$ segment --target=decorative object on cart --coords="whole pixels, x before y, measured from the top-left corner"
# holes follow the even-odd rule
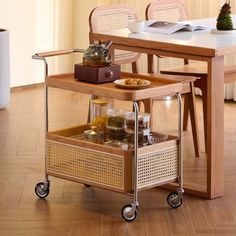
[[[119,79],[114,81],[114,84],[119,87],[129,89],[141,89],[149,86],[150,84],[151,86],[151,82],[149,80],[145,80],[138,78],[130,78],[126,79]]]
[[[85,66],[81,64],[75,64],[75,78],[81,81],[93,83],[98,84],[100,83],[111,82],[119,78],[120,78],[120,66],[118,65],[114,65],[103,67],[97,67]]]
[[[75,78],[81,81],[83,81],[93,83],[99,83],[110,82],[120,78],[120,65],[111,65],[111,56],[109,52],[109,46],[113,43],[110,40],[105,44],[101,42],[90,45],[88,49],[86,51],[83,57],[83,64],[75,64]]]
[[[102,130],[98,130],[96,126],[91,126],[91,130],[88,130],[84,131],[85,138],[89,141],[96,143],[103,144],[105,139],[105,134]]]
[[[140,112],[138,116],[138,127],[139,131],[143,131],[143,130],[151,128],[150,127],[150,114],[146,113],[142,113]],[[135,119],[134,112],[128,112],[125,114],[126,120],[126,128],[130,130],[133,130],[134,132],[135,124]]]
[[[231,15],[231,10],[230,1],[226,1],[224,5],[222,7],[218,16],[217,21],[217,22],[216,26],[217,30],[232,30],[234,29],[232,19],[230,13]]]
[[[126,111],[119,109],[112,108],[114,109],[108,109],[106,116],[107,114],[107,126],[106,124],[107,132],[107,139],[111,141],[116,142],[124,141],[125,137],[126,139],[125,128],[125,113]]]
[[[111,56],[109,50],[110,45],[111,47],[112,41],[108,40],[105,45],[102,41],[100,41],[97,43],[90,45],[89,47],[85,52],[83,58],[83,65],[88,66],[102,67],[111,65]]]
[[[96,99],[91,101],[92,107],[91,111],[92,115],[91,119],[92,121],[92,126],[96,126],[96,131],[102,131],[105,135],[105,145],[116,147],[125,150],[133,150],[134,146],[135,122],[134,112],[132,112],[127,110],[115,109],[116,108],[106,109],[111,105],[108,100],[100,99]],[[138,137],[139,147],[141,147],[156,143],[157,143],[157,139],[150,140],[150,114],[144,113],[139,113],[138,118]],[[94,142],[92,138],[86,138],[87,130],[85,136],[86,140]],[[103,143],[104,139],[103,141],[99,143]],[[91,130],[87,131],[90,132]],[[77,137],[80,138],[80,136]]]
[[[149,139],[149,143],[152,144],[158,143],[160,142],[164,142],[168,140],[168,134],[164,134],[158,133],[150,132]]]
[[[9,31],[5,29],[1,29],[0,27],[0,109],[2,109],[6,107],[10,100],[10,70],[9,51]]]
[[[95,99],[91,100],[91,115],[90,119],[92,123],[92,125],[97,127],[97,129],[103,131],[105,134],[106,132],[106,126],[107,118],[106,114],[107,110],[112,108],[112,101],[108,99]]]
[[[139,113],[138,118],[138,137],[139,147],[146,146],[150,144],[149,140],[150,138],[150,114],[144,113]],[[135,131],[135,116],[134,112],[126,112],[125,117],[126,124],[125,127],[126,137],[130,148],[133,148],[134,139]]]

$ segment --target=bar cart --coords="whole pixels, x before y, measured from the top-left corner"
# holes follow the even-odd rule
[[[76,80],[73,74],[64,74],[48,76],[48,65],[45,57],[63,55],[75,52],[84,52],[81,50],[66,50],[53,52],[35,54],[32,58],[42,60],[45,64],[45,123],[46,127],[45,142],[46,147],[45,160],[45,181],[38,183],[35,187],[35,192],[38,197],[45,198],[49,194],[50,186],[49,176],[56,177],[81,183],[87,186],[95,186],[110,190],[133,195],[133,203],[124,206],[121,211],[122,217],[127,221],[132,221],[137,217],[138,199],[138,192],[150,188],[169,183],[178,182],[178,189],[167,196],[167,203],[173,208],[177,208],[182,204],[183,194],[183,174],[182,141],[182,102],[180,94],[188,92],[189,88],[187,83],[176,82],[175,76],[159,76],[157,77],[121,72],[121,78],[133,78],[137,77],[151,81],[151,85],[145,88],[137,90],[133,89],[125,89],[117,87],[114,83],[93,84]],[[81,125],[56,131],[49,131],[48,122],[48,87],[51,87],[98,96],[133,102],[134,120],[134,145],[132,150],[127,150],[90,142],[84,140],[81,135],[89,126],[89,124]],[[178,137],[169,135],[166,141],[157,143],[139,148],[138,139],[138,116],[139,112],[138,101],[145,99],[169,96],[176,95],[178,99]]]

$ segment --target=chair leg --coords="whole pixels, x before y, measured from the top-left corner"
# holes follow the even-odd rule
[[[203,114],[204,132],[204,137],[205,151],[207,154],[207,89],[206,91],[207,85],[207,80],[206,76],[202,76],[201,78],[197,79],[194,83],[194,87],[196,87],[200,89],[202,93],[203,110]],[[184,102],[184,106],[183,123],[183,130],[187,130],[188,116],[189,113],[187,112],[189,111],[191,107],[188,102],[190,101],[187,99],[185,99]]]
[[[194,84],[196,88],[197,87],[201,90],[202,94],[203,110],[203,115],[204,129],[204,133],[205,149],[206,154],[207,152],[207,76],[202,76],[201,78],[196,80]]]
[[[151,115],[152,111],[152,99],[146,99],[142,100],[142,101],[144,105],[144,109],[145,113],[150,113]]]
[[[144,99],[146,100],[142,100],[142,101],[144,105],[144,111],[147,113],[151,113],[152,109],[152,100],[150,99]],[[133,62],[132,65],[132,72],[137,74],[138,72],[138,67],[137,62]],[[139,109],[140,107],[140,101],[138,101]],[[154,57],[151,55],[150,55],[150,56]]]
[[[136,74],[138,74],[138,67],[137,62],[132,62],[132,72]]]
[[[188,120],[189,108],[189,100],[187,95],[185,93],[184,98],[184,102],[183,117],[183,130],[186,131],[187,129]]]
[[[148,68],[147,69],[148,73],[154,73],[154,64],[153,59],[154,61],[154,56],[149,54],[147,54],[147,66]]]
[[[144,105],[144,111],[145,113],[149,113],[150,115],[150,124],[149,124],[151,128],[152,122],[152,114],[153,100],[151,99],[146,99],[142,100],[142,101]]]
[[[191,92],[185,95],[189,96],[188,97],[189,107],[191,123],[193,139],[195,152],[195,156],[197,157],[201,156],[199,154],[199,139],[198,126],[196,112],[195,99],[194,86],[193,82],[190,83],[191,91]]]
[[[204,129],[204,135],[205,147],[205,151],[207,154],[207,93],[206,89],[203,89],[202,91],[203,107],[203,113]]]

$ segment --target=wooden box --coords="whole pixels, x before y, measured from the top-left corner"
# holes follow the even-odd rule
[[[120,65],[113,65],[105,67],[96,67],[86,66],[82,64],[75,64],[75,78],[81,81],[83,81],[97,84],[102,83],[111,82],[117,79],[120,79]]]

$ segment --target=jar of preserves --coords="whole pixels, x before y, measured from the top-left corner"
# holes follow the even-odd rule
[[[139,113],[138,116],[138,130],[140,131],[145,130],[150,128],[150,114],[146,113]],[[126,128],[129,130],[134,130],[135,128],[135,119],[134,112],[128,112],[125,114],[126,124]]]
[[[91,101],[91,115],[90,117],[92,125],[97,127],[97,130],[100,130],[106,133],[106,122],[107,118],[106,114],[107,110],[111,108],[112,106],[112,104],[110,100],[106,99],[95,99]]]
[[[106,114],[107,116],[106,129],[107,127],[107,136],[108,140],[116,140],[123,141],[121,140],[125,139],[125,130],[124,132],[125,125],[125,113],[123,110],[112,108],[114,109],[109,109]]]

